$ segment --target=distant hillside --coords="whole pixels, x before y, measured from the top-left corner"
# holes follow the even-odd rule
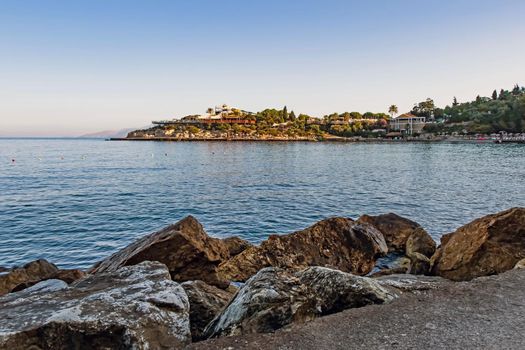
[[[511,133],[521,133],[525,132],[525,88],[516,84],[512,90],[507,90],[501,89],[498,93],[495,89],[490,97],[477,96],[475,100],[469,102],[459,103],[454,99],[452,106],[447,106],[443,109],[435,108],[432,112],[436,119],[442,121],[442,123],[434,124],[427,124],[424,129],[429,132],[437,132],[466,131],[469,133],[496,133],[501,131],[505,131]],[[413,114],[418,111],[412,111]]]
[[[108,130],[92,133],[86,134],[78,137],[81,138],[119,138],[126,137],[129,132],[135,130],[135,128],[125,128],[127,129],[113,130]]]

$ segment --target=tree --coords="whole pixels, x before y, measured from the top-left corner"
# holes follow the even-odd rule
[[[187,131],[191,134],[196,134],[200,132],[200,129],[194,126],[189,126],[187,129]]]
[[[453,104],[451,105],[456,106],[458,105],[458,103],[457,98],[454,96],[453,100]]]
[[[282,118],[283,122],[288,120],[288,117],[287,106],[284,106],[283,110],[282,111]]]
[[[492,94],[492,98],[493,100],[497,100],[498,97],[497,90],[494,90]]]
[[[296,120],[296,116],[293,110],[292,110],[289,115],[289,119],[292,121],[295,121]]]
[[[427,98],[426,100],[415,105],[414,106],[411,112],[413,114],[417,116],[425,117],[430,119],[434,119],[434,114],[435,106],[434,102],[431,98]]]
[[[395,105],[391,105],[389,108],[388,112],[391,116],[393,118],[398,112],[398,107]]]

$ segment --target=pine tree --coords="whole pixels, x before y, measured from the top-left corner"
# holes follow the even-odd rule
[[[282,117],[283,121],[287,121],[288,119],[288,117],[287,106],[284,106],[282,113]]]
[[[453,101],[453,106],[457,106],[458,104],[457,98],[454,96]]]
[[[498,96],[497,92],[495,89],[492,94],[492,98],[493,100],[497,100]]]
[[[296,120],[296,116],[293,110],[292,110],[289,115],[289,119],[292,121],[295,121]]]

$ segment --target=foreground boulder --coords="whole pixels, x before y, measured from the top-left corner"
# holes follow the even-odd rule
[[[0,296],[12,292],[16,292],[22,290],[47,279],[59,279],[69,284],[85,276],[85,273],[80,270],[60,270],[54,264],[50,263],[44,259],[40,259],[31,262],[21,267],[16,267],[10,270],[5,270],[3,274],[0,275]]]
[[[219,271],[223,278],[235,281],[245,281],[263,268],[271,266],[292,269],[301,269],[311,266],[324,266],[333,267],[343,271],[363,275],[371,271],[375,263],[376,258],[387,253],[387,248],[382,234],[373,227],[366,224],[359,224],[348,218],[337,217],[320,221],[307,229],[286,235],[272,235],[259,246],[248,248],[220,266]]]
[[[357,222],[370,224],[379,230],[383,235],[389,250],[389,252],[397,252],[404,253],[405,251],[407,242],[412,235],[415,234],[414,241],[421,245],[425,243],[429,244],[434,247],[418,247],[418,253],[419,252],[430,257],[433,253],[435,249],[435,243],[430,236],[418,223],[393,213],[389,213],[376,216],[364,215],[358,218]],[[425,251],[420,251],[422,249]]]
[[[171,280],[168,269],[158,262],[145,262],[135,266],[123,268],[115,272],[92,275],[67,288],[48,281],[43,282],[44,288],[38,284],[24,291],[7,295],[0,299],[0,349],[75,349],[79,348],[100,349],[167,349],[180,348],[190,342],[189,305],[186,294],[179,284]]]
[[[525,258],[525,208],[513,208],[502,212],[477,219],[461,227],[454,232],[444,235],[441,239],[441,245],[432,258],[432,273],[456,281],[470,280],[476,277],[500,273],[512,269],[520,260]]]
[[[219,276],[216,270],[219,264],[246,248],[250,244],[240,239],[230,239],[226,241],[208,236],[199,222],[193,216],[188,216],[177,223],[140,239],[95,265],[91,271],[92,273],[109,272],[114,271],[123,266],[134,265],[144,261],[159,261],[168,267],[173,280],[177,281],[200,280],[224,289],[228,287],[229,281]]]
[[[202,333],[206,326],[219,314],[232,298],[234,293],[230,291],[220,289],[216,287],[209,285],[202,281],[188,281],[181,284],[189,298],[190,308],[190,316],[191,332],[193,341],[203,340]]]
[[[304,322],[320,316],[338,312],[345,309],[388,302],[395,296],[372,279],[322,267],[311,267],[302,271],[294,272],[276,268],[270,267],[263,269],[247,281],[222,313],[209,324],[205,331],[205,337],[215,337],[229,335],[237,335],[250,333],[271,332],[293,322]]]

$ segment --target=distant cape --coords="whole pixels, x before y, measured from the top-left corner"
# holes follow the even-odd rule
[[[126,137],[128,133],[134,130],[136,130],[136,128],[124,128],[126,129],[114,130],[109,130],[101,131],[93,133],[90,133],[79,136],[79,138],[121,138]]]

